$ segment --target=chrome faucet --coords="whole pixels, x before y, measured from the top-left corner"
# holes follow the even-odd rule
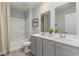
[[[66,37],[65,34],[60,34],[60,38],[65,38]]]

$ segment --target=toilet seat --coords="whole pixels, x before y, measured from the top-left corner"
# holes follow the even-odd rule
[[[23,46],[26,47],[31,45],[31,42],[29,40],[28,42],[25,42],[24,41]]]

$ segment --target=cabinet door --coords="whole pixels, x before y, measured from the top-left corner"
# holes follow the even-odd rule
[[[61,46],[59,44],[55,43],[55,56],[61,56]]]
[[[45,40],[43,40],[43,56],[45,56],[45,47],[46,49],[45,45],[46,47],[45,43],[46,45]]]
[[[43,47],[44,45],[43,51],[43,55],[46,56],[54,56],[54,42],[48,41],[49,40],[44,40],[44,44]]]
[[[75,51],[72,47],[64,46],[60,46],[62,47],[61,51],[61,53],[62,51],[61,56],[74,56],[75,52]]]
[[[79,55],[79,49],[71,46],[63,45],[61,46],[63,46],[62,49],[62,54],[60,55],[65,56],[75,56]]]
[[[38,56],[42,56],[42,39],[41,38],[37,38],[36,41],[36,55]]]
[[[56,46],[55,50],[56,48],[55,52],[57,56],[74,56],[79,55],[79,49],[77,48],[66,45],[60,44],[57,43]]]
[[[32,35],[31,40],[31,53],[34,55],[36,55],[36,45],[35,47],[36,43],[36,37],[33,37]]]

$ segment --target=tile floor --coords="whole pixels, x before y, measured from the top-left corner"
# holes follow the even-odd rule
[[[16,50],[18,51],[11,52],[6,56],[32,56],[31,53],[27,53],[27,54],[23,52],[25,51],[20,50]]]

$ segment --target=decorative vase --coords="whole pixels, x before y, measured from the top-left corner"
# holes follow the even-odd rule
[[[49,33],[49,37],[52,37],[53,36],[52,33]]]

